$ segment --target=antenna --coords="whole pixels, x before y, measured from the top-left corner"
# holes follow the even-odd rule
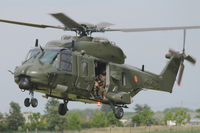
[[[36,39],[35,43],[35,47],[38,47],[38,39]]]
[[[185,49],[186,37],[186,29],[184,29],[183,32],[183,55],[185,53]]]

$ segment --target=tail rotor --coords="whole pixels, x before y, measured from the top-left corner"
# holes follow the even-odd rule
[[[176,51],[171,49],[169,49],[169,52],[166,56],[166,58],[170,58],[171,56],[175,56],[179,58],[180,58],[181,62],[180,61],[180,66],[178,78],[178,86],[182,85],[181,84],[181,82],[185,66],[184,64],[184,60],[186,60],[192,64],[194,64],[192,65],[196,64],[196,62],[195,58],[191,57],[193,56],[187,55],[186,56],[185,51],[186,37],[186,31],[184,28],[183,43],[183,48],[182,53]]]
[[[186,29],[184,29],[183,42],[183,48],[182,53],[179,54],[179,55],[181,59],[179,72],[178,81],[178,86],[182,85],[181,84],[181,82],[184,70],[185,66],[184,65],[184,60],[186,60],[193,64],[197,63],[196,62],[196,60],[191,56],[190,55],[186,56],[185,51],[186,37]],[[174,52],[172,49],[172,53],[176,53],[178,52]]]

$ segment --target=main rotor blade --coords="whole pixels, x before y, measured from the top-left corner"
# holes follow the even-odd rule
[[[0,19],[0,22],[2,22],[14,24],[22,25],[34,27],[39,28],[53,28],[62,29],[66,29],[64,27],[60,26],[54,26],[48,25],[38,24],[28,23],[16,21],[6,20]]]
[[[74,29],[78,29],[83,31],[84,29],[81,25],[69,17],[62,13],[57,13],[53,14],[50,14],[57,19],[63,24],[64,24],[66,28],[73,30]]]
[[[104,31],[114,31],[129,32],[138,32],[153,31],[162,31],[173,30],[177,30],[192,29],[200,29],[200,26],[182,26],[178,27],[160,27],[146,28],[134,28],[120,29],[115,29],[107,28],[109,29],[104,29]]]
[[[189,55],[185,57],[186,60],[193,64],[196,64],[196,60],[191,56]]]
[[[180,86],[183,74],[184,69],[184,65],[183,62],[181,62],[179,74],[178,79],[178,85]]]
[[[109,27],[113,25],[114,25],[114,24],[107,22],[101,22],[95,25],[99,28],[104,28]]]

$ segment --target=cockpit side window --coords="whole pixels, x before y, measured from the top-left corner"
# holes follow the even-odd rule
[[[40,53],[40,49],[31,49],[27,55],[25,59],[25,61],[27,61],[33,59]]]
[[[56,57],[58,53],[58,50],[48,50],[44,52],[42,56],[41,56],[39,60],[44,63],[51,64]]]
[[[67,49],[63,50],[62,50],[60,54],[60,68],[59,66],[60,70],[70,72],[72,72],[72,52],[69,50],[65,50]]]

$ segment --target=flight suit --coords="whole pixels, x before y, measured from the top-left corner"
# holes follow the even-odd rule
[[[103,98],[105,98],[105,90],[106,80],[106,76],[101,74],[99,76],[99,81],[98,82],[100,90],[99,91],[99,95]]]
[[[99,96],[99,90],[100,90],[98,81],[99,81],[98,77],[96,78],[95,79],[94,86],[93,93],[94,91],[94,96],[97,96],[95,97]]]

